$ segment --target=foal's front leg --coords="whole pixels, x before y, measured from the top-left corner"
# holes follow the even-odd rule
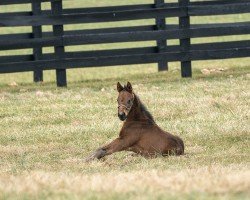
[[[87,156],[86,161],[88,161],[92,160],[96,158],[99,159],[107,155],[109,155],[113,153],[125,150],[133,144],[133,140],[132,140],[128,138],[117,138],[109,144],[98,149],[92,154],[88,157]]]

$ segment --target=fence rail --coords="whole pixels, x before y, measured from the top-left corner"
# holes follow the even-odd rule
[[[233,14],[244,13],[250,13],[250,0],[226,0],[189,2],[189,0],[179,0],[178,3],[165,3],[164,0],[154,0],[154,4],[131,5],[90,8],[63,9],[62,0],[1,0],[0,5],[23,4],[30,3],[32,6],[32,11],[24,12],[0,13],[0,27],[11,27],[14,29],[18,26],[28,26],[32,27],[32,32],[28,33],[0,34],[0,51],[24,49],[33,49],[33,53],[29,55],[22,55],[0,56],[0,73],[22,72],[27,71],[34,71],[34,81],[43,81],[43,70],[56,69],[58,86],[66,86],[66,69],[80,67],[106,66],[132,64],[157,63],[159,71],[168,69],[168,62],[177,61],[181,61],[181,70],[183,78],[192,76],[191,61],[198,60],[221,59],[241,57],[250,57],[250,40],[192,44],[190,39],[195,38],[205,37],[250,34],[250,22],[225,23],[215,24],[190,24],[190,17],[195,16],[203,16]],[[66,52],[64,47],[75,45],[97,44],[127,42],[138,42],[141,41],[156,41],[156,46],[118,49],[94,50],[89,50],[77,52]],[[128,26],[122,27],[103,28],[79,30],[64,30],[64,26],[72,24],[115,22],[133,20],[139,20],[142,19],[155,19],[155,25]],[[174,17],[179,18],[179,24],[166,24],[165,18]],[[41,10],[41,2],[51,2],[51,10]],[[168,39],[179,39],[180,45],[168,45]],[[43,53],[43,47],[54,47],[54,53]],[[52,25],[53,31],[43,31],[42,27],[46,25]]]

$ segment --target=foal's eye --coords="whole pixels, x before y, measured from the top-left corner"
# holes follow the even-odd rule
[[[129,101],[126,103],[131,104],[131,100],[127,100]]]

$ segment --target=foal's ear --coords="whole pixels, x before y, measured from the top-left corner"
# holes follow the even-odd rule
[[[119,81],[117,84],[117,91],[120,92],[124,89],[122,85],[121,85]]]
[[[132,93],[132,89],[133,91],[131,83],[129,82],[127,82],[127,88],[128,92]]]

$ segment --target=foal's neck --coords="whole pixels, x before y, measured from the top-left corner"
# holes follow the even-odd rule
[[[138,122],[142,122],[146,123],[153,124],[155,123],[153,118],[149,112],[148,112],[146,108],[140,100],[137,95],[134,94],[134,100],[133,105],[128,115],[126,122],[131,122],[133,121]]]

